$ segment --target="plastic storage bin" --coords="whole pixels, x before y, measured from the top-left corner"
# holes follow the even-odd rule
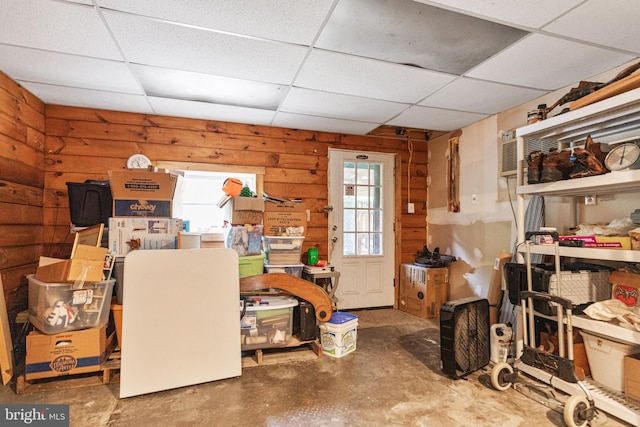
[[[103,223],[108,227],[109,219],[112,215],[112,196],[109,181],[98,181],[88,180],[83,183],[67,182],[70,215],[71,221],[74,225],[79,227],[90,226]]]
[[[626,343],[620,343],[598,335],[587,332],[581,330],[580,332],[583,338],[592,378],[599,383],[621,393],[624,389],[624,356],[640,352],[640,346]]]
[[[606,267],[595,264],[581,263],[563,263],[561,267],[561,291],[560,295],[570,300],[575,305],[605,300],[611,298],[611,286],[608,281],[610,270]],[[520,291],[527,290],[526,264],[514,263],[504,263],[504,274],[508,289],[509,301],[515,305],[520,305]],[[532,264],[532,290],[540,292],[547,292],[553,295],[559,295],[555,268],[554,264]],[[534,301],[534,306],[537,311],[547,315],[556,315],[555,306],[543,301]]]
[[[293,308],[298,305],[298,300],[290,297],[253,297],[241,302],[241,351],[286,346],[291,339],[293,322]]]
[[[339,358],[356,350],[357,336],[357,330],[358,320],[357,316],[349,313],[339,312],[334,312],[330,320],[320,324],[320,330],[321,342],[323,353],[332,357]]]
[[[303,263],[296,264],[290,265],[274,265],[270,263],[264,265],[267,273],[284,273],[289,274],[293,276],[301,278],[304,265]]]
[[[239,256],[257,255],[261,255],[261,249],[262,225],[257,225],[255,226],[234,226],[225,228],[225,247],[233,249],[237,251]]]
[[[266,255],[264,254],[259,254],[261,255],[242,256],[239,257],[239,276],[244,277],[263,274],[264,270],[264,262]]]
[[[46,334],[56,334],[61,332],[91,328],[100,326],[108,322],[112,295],[115,279],[92,283],[85,283],[81,289],[73,289],[73,283],[48,283],[37,280],[34,275],[29,275],[28,301],[29,305],[29,320],[37,329]]]
[[[302,245],[304,240],[304,236],[263,236],[264,249],[267,254],[267,259],[269,264],[278,265],[288,265],[297,264],[301,262]]]

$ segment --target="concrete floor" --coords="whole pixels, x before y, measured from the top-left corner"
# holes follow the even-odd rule
[[[437,319],[426,320],[393,309],[358,310],[359,325],[356,351],[338,359],[327,356],[268,366],[245,367],[241,377],[119,400],[119,385],[114,384],[17,396],[12,387],[0,387],[0,403],[55,404],[70,403],[71,426],[283,426],[530,426],[563,426],[562,415],[511,389],[501,392],[494,390],[490,384],[490,369],[476,371],[466,379],[452,380],[443,374],[440,367],[439,329]],[[608,416],[602,425],[609,427],[628,425]]]

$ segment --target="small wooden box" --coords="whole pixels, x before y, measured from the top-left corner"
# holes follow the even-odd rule
[[[447,267],[439,268],[430,268],[418,266],[410,264],[401,264],[399,298],[399,309],[406,312],[422,318],[435,318],[439,316],[441,306],[448,300],[449,284],[449,270]]]

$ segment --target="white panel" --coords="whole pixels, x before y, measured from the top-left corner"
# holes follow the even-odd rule
[[[191,0],[186,4],[172,0],[139,1],[123,0],[98,0],[98,4],[102,7],[153,17],[225,31],[283,41],[309,45],[315,36],[331,7],[333,0],[280,0],[276,1],[266,0],[259,1],[245,0]]]
[[[290,84],[306,53],[306,49],[299,46],[236,36],[208,31],[110,12],[105,12],[105,16],[128,60],[135,63],[218,75],[266,82]]]
[[[239,273],[237,268],[229,268],[238,265],[238,255],[233,249],[182,249],[178,250],[148,250],[134,251],[126,256],[124,266],[124,279],[129,286],[124,287],[121,364],[120,398],[133,396],[232,377],[241,376],[240,318],[239,303]]]
[[[264,109],[276,110],[287,91],[288,86],[278,85],[191,72],[138,65],[131,65],[147,95],[160,97],[196,101],[200,101]]]
[[[23,86],[45,103],[49,104],[101,109],[139,113],[153,113],[144,96],[112,92],[99,91],[87,89],[81,89],[22,81],[17,81]]]
[[[148,98],[156,114],[180,117],[198,118],[201,119],[261,125],[269,125],[275,113],[274,111],[215,104],[203,102],[189,101],[165,98],[153,97]]]
[[[379,122],[388,120],[407,108],[408,104],[403,104],[346,95],[323,92],[297,88],[292,88],[281,105],[280,111],[284,112],[304,114],[358,121]]]
[[[383,265],[379,262],[368,261],[364,270],[366,277],[366,283],[363,284],[367,294],[376,293],[380,293],[384,292],[383,286],[381,280],[383,276]]]
[[[397,117],[389,121],[387,124],[391,125],[443,131],[450,131],[465,127],[487,117],[487,115],[483,114],[469,113],[457,111],[432,108],[428,107],[415,106],[410,108]]]
[[[419,105],[487,114],[495,114],[544,95],[546,92],[542,91],[465,78],[460,78],[419,103]]]
[[[462,0],[414,0],[423,3],[434,4],[438,4],[460,12],[478,16],[491,20],[515,23],[515,24],[533,28],[539,28],[584,1],[585,0],[565,0],[561,1],[553,0],[538,0],[534,1],[524,0],[494,1]]]
[[[272,123],[273,126],[286,128],[297,129],[314,130],[326,132],[332,132],[345,134],[364,135],[380,126],[376,123],[370,123],[311,116],[278,112]]]
[[[454,79],[453,75],[435,72],[414,67],[395,64],[332,52],[318,50],[314,50],[306,61],[295,81],[296,86],[306,88],[399,102],[415,103]]]
[[[613,3],[609,0],[591,0],[584,3],[574,10],[547,26],[544,30],[574,38],[589,41],[597,44],[640,53],[640,25],[637,24],[640,17],[640,3],[636,0],[617,0]]]
[[[478,78],[529,87],[550,90],[555,90],[574,83],[586,78],[603,72],[633,59],[633,57],[595,47],[550,37],[544,35],[534,34],[518,42],[468,73],[468,76]]]
[[[119,62],[59,53],[17,47],[6,45],[0,45],[0,69],[14,79],[63,86],[74,86],[80,88],[129,93],[143,95],[142,91],[124,62]]]
[[[18,0],[3,0],[2,9],[0,16],[0,39],[3,43],[102,58],[121,60],[123,59],[94,8],[83,5],[41,0],[28,1]]]

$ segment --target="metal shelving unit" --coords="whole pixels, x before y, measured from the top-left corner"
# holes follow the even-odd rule
[[[640,170],[617,171],[598,176],[530,185],[525,185],[525,141],[554,141],[561,147],[569,147],[584,144],[589,134],[595,141],[612,143],[640,135],[640,89],[636,89],[617,96],[586,106],[577,110],[517,129],[517,186],[516,190],[518,214],[516,220],[519,242],[524,242],[524,206],[525,196],[535,195],[568,197],[631,192],[640,192]],[[589,388],[597,408],[634,425],[640,425],[640,407],[628,404],[622,395],[592,381]],[[599,321],[577,315],[572,317],[574,327],[616,340],[640,345],[640,332],[627,329],[612,323]],[[560,256],[567,257],[640,263],[640,251],[587,248],[560,247]],[[581,393],[579,387],[561,380],[539,369],[521,363],[520,370],[569,394]],[[555,246],[531,245],[531,253],[554,255]]]

